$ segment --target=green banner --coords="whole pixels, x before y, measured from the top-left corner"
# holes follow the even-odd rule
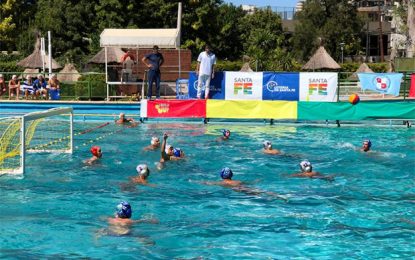
[[[355,105],[353,105],[347,102],[298,102],[298,120],[359,120],[382,119],[415,119],[415,102],[360,102]]]

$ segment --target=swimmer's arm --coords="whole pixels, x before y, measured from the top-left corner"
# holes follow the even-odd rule
[[[334,181],[334,175],[326,176],[320,175],[316,175],[318,176],[313,176],[309,178],[318,179],[322,179],[328,181]]]
[[[163,160],[166,156],[167,155],[165,151],[166,145],[166,141],[168,137],[166,133],[164,133],[163,140],[161,147],[161,158],[163,158]]]
[[[174,156],[170,156],[169,158],[171,161],[180,160],[184,158]]]
[[[299,173],[295,174],[289,175],[289,177],[308,177],[306,176],[302,173]]]

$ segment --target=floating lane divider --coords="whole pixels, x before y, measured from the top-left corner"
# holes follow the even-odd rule
[[[63,141],[70,138],[69,134],[68,136],[60,138],[54,141],[49,142],[49,143],[38,145],[34,147],[29,148],[29,150],[34,150],[43,149],[47,147]],[[104,127],[109,125],[110,123],[111,122],[107,122],[105,123],[100,125],[74,134],[73,136],[75,137],[76,136],[82,135]],[[113,132],[110,133],[113,134]],[[84,143],[83,145],[85,145]]]
[[[105,123],[96,127],[85,130],[75,135],[80,135],[85,134],[92,131],[97,129],[102,128],[110,124],[110,122],[106,122],[108,123]]]
[[[103,139],[108,136],[118,133],[124,130],[124,128],[121,129],[107,133],[94,139],[92,139],[86,142],[81,145],[82,146],[90,145],[90,144],[102,139]]]

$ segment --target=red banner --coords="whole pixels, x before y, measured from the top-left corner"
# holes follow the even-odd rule
[[[412,74],[411,77],[410,89],[409,93],[409,97],[415,97],[415,74]]]
[[[147,117],[150,118],[206,118],[206,100],[154,100],[152,101],[148,101],[147,108]]]

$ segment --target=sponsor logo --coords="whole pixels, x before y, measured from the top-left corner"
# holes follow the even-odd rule
[[[221,91],[221,89],[220,85],[217,89],[214,85],[210,84],[209,89],[210,91],[214,90],[212,91]],[[197,88],[199,80],[196,80],[193,85],[193,87],[197,92]],[[205,89],[205,84],[203,81],[201,88],[202,91],[206,90]]]
[[[309,80],[309,95],[323,95],[327,96],[328,80],[325,78],[312,78],[310,79]]]
[[[169,111],[169,104],[167,103],[162,103],[160,104],[156,104],[155,107],[159,114],[161,114],[168,113]]]
[[[252,78],[234,78],[234,95],[242,94],[243,95],[252,95],[252,87],[253,85]]]
[[[266,85],[265,87],[271,92],[294,92],[297,90],[293,87],[285,86],[279,86],[277,82],[275,81],[269,81]]]
[[[382,76],[376,76],[374,80],[374,84],[377,90],[381,92],[387,92],[390,86],[390,81],[388,77]]]

